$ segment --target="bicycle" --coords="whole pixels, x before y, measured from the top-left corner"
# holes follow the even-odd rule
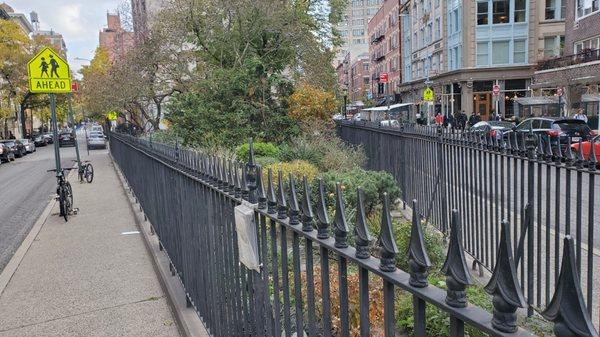
[[[64,168],[57,173],[57,197],[55,197],[59,200],[60,212],[60,216],[64,217],[64,218],[67,223],[68,218],[71,213],[76,213],[73,208],[73,195],[72,188],[70,184],[65,177],[64,171],[69,171],[75,168]],[[56,168],[55,169],[47,170],[47,172],[57,172]]]
[[[80,164],[78,170],[79,180],[82,184],[84,180],[88,183],[92,183],[92,182],[94,178],[94,169],[92,165],[89,161],[83,161],[81,165]],[[75,159],[74,162],[78,162]]]

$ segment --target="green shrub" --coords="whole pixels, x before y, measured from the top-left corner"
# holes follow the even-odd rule
[[[331,193],[335,192],[335,183],[339,181],[345,191],[344,196],[347,210],[356,208],[357,198],[357,188],[361,187],[364,192],[365,209],[367,214],[372,213],[376,206],[381,204],[384,191],[387,192],[392,202],[400,196],[400,191],[394,178],[391,174],[381,171],[370,171],[356,167],[350,170],[326,172],[323,176],[323,180],[327,187],[327,190]]]
[[[270,165],[280,162],[280,161],[278,158],[266,156],[260,156],[255,158],[256,163],[262,166],[263,168]]]
[[[333,170],[349,170],[356,167],[360,167],[364,165],[366,161],[366,156],[362,148],[349,145],[345,143],[335,135],[334,131],[321,127],[315,126],[313,129],[305,131],[301,136],[294,139],[288,144],[281,147],[281,151],[279,157],[282,161],[303,160],[307,161],[318,167],[320,171],[326,172]]]
[[[279,148],[275,145],[271,143],[255,142],[253,146],[255,156],[268,157],[277,157],[279,153]],[[249,144],[245,143],[237,147],[236,151],[237,159],[243,162],[248,162],[249,148]]]

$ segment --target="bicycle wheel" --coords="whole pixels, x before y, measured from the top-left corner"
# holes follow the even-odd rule
[[[69,206],[68,210],[69,212],[72,211],[72,207],[74,203],[74,199],[72,189],[70,182],[66,181],[68,182],[65,182],[65,186],[67,193],[67,198],[69,202],[68,205]]]
[[[94,178],[94,171],[93,167],[91,163],[88,163],[85,168],[85,178],[88,183],[92,183],[92,182]]]
[[[60,186],[59,185],[57,193],[58,192],[60,211],[60,216],[64,217],[65,221],[68,221],[69,209],[68,202],[67,193],[66,189],[62,186]]]

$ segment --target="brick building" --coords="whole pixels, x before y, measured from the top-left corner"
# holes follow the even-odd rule
[[[99,46],[107,51],[110,62],[114,62],[119,59],[123,58],[126,53],[133,47],[134,39],[133,32],[125,31],[122,27],[120,17],[118,14],[113,14],[107,13],[107,28],[104,28],[99,34]]]
[[[539,91],[547,91],[550,95],[559,87],[563,88],[565,105],[563,114],[573,114],[576,109],[583,108],[588,116],[591,125],[596,129],[599,110],[600,92],[600,1],[570,0],[565,0],[565,15],[564,54],[553,58],[548,58],[539,62],[534,77],[533,88]]]
[[[401,82],[400,51],[400,31],[399,18],[400,0],[385,0],[377,12],[369,22],[368,27],[370,63],[371,89],[374,98],[378,99],[378,103],[383,103],[386,97],[390,97],[391,101],[396,101],[397,87]],[[379,82],[379,75],[384,72],[388,74],[389,80],[386,86]]]
[[[358,56],[354,62],[350,65],[349,82],[349,89],[348,91],[351,104],[355,106],[359,106],[367,99],[371,96],[369,94],[371,90],[370,81],[370,59],[368,54],[363,54]]]

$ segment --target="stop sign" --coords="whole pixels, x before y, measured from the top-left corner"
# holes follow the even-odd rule
[[[384,73],[386,72],[382,73],[381,72],[379,79],[380,83],[388,83],[389,78],[388,73]]]
[[[493,92],[494,96],[498,96],[500,92],[500,86],[496,84],[496,85],[493,86]]]

